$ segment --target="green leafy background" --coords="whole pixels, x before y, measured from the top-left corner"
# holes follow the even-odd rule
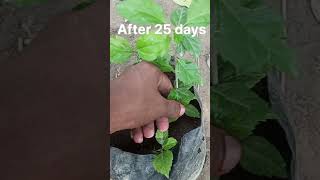
[[[211,89],[211,115],[215,126],[225,129],[230,134],[236,137],[241,141],[243,148],[243,155],[240,163],[243,168],[252,173],[261,176],[273,177],[274,176],[283,178],[287,177],[287,168],[284,160],[278,151],[275,146],[262,137],[253,136],[253,131],[258,124],[265,121],[270,118],[277,118],[277,115],[273,113],[268,102],[258,96],[253,89],[260,80],[266,77],[267,72],[275,69],[286,73],[293,76],[297,75],[294,54],[285,41],[284,23],[281,17],[265,4],[263,0],[215,0],[215,13],[216,21],[214,24],[214,35],[213,37],[214,47],[217,51],[218,71],[218,82],[213,83]]]

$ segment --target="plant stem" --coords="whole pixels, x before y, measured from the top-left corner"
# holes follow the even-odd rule
[[[175,84],[176,88],[179,88],[178,81],[178,79],[176,75],[175,76]],[[175,72],[175,74],[176,74],[176,73]]]

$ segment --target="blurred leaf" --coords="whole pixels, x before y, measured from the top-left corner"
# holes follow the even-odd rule
[[[170,100],[174,100],[179,102],[185,106],[190,103],[190,101],[195,99],[195,95],[188,89],[190,88],[175,88],[171,89],[171,90],[168,96],[169,101]]]
[[[213,111],[217,111],[221,110],[223,116],[234,118],[240,118],[245,119],[245,118],[259,121],[263,120],[270,111],[267,103],[253,92],[247,87],[241,83],[235,82],[233,83],[226,83],[215,86],[212,89],[213,106],[215,110]]]
[[[287,176],[286,164],[283,158],[274,145],[270,144],[267,140],[261,137],[253,136],[245,140],[242,145],[243,149],[242,159],[241,159],[240,163],[242,167],[251,173],[261,176],[273,177],[273,176],[282,178],[286,178]]]
[[[7,0],[7,2],[12,3],[18,6],[25,6],[34,5],[46,2],[49,0]]]
[[[88,7],[96,2],[96,0],[83,0],[71,10],[76,11],[82,10]]]
[[[186,26],[208,26],[210,22],[210,0],[193,0],[188,10],[187,17],[188,15]]]
[[[216,48],[224,59],[231,62],[241,74],[249,72],[260,72],[264,70],[266,66],[270,66],[271,65],[282,71],[295,74],[296,70],[293,61],[294,57],[292,52],[283,40],[284,32],[283,22],[280,16],[275,15],[272,11],[264,5],[258,3],[254,5],[254,10],[243,6],[240,1],[224,0],[221,3],[221,26],[219,30],[214,33],[214,44],[216,44]]]
[[[162,57],[167,55],[170,47],[170,37],[167,35],[163,35],[151,33],[152,34],[147,34],[140,36],[137,40],[136,45],[138,53],[140,58],[146,61],[152,61],[158,58],[158,57]]]
[[[250,72],[242,74],[237,74],[235,67],[229,62],[224,62],[218,61],[219,70],[218,68],[219,75],[218,75],[220,84],[221,83],[232,82],[241,82],[247,85],[247,87],[251,88],[255,86],[258,82],[266,76],[266,74],[262,72]]]
[[[169,56],[159,57],[155,60],[151,62],[151,63],[155,65],[163,72],[174,72],[174,68],[170,65],[170,58],[172,58],[168,55]]]
[[[187,8],[183,7],[180,7],[173,11],[173,13],[171,15],[171,23],[175,26],[184,25],[186,23],[187,19]]]
[[[175,3],[181,6],[184,6],[189,7],[191,5],[192,1],[193,0],[173,0]]]
[[[242,140],[250,136],[255,128],[260,122],[260,121],[250,119],[242,118],[232,118],[224,117],[222,118],[213,118],[213,122],[215,126],[225,130],[226,132],[232,136]]]
[[[189,104],[185,106],[186,111],[185,112],[186,115],[190,117],[196,118],[200,118],[200,113],[198,109],[194,106],[191,104]]]
[[[110,59],[111,63],[121,64],[127,62],[131,56],[132,54],[132,49],[128,40],[122,37],[118,36],[114,36],[110,38]]]
[[[177,142],[177,140],[175,138],[171,137],[169,138],[168,138],[166,142],[162,147],[164,150],[169,150],[175,146],[176,146]]]
[[[161,6],[157,4],[154,0],[126,0],[121,2],[120,2],[117,7],[117,12],[123,17],[129,20],[129,22],[134,23],[140,25],[148,25],[161,24],[165,23],[165,19],[164,12]]]

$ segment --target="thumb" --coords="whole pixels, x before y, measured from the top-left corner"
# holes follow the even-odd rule
[[[170,100],[165,100],[164,107],[164,112],[163,117],[173,118],[177,118],[181,116],[185,113],[185,107],[183,105],[176,101]]]

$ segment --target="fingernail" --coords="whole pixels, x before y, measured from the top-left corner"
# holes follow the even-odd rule
[[[146,138],[152,138],[154,135],[154,130],[149,130],[151,131],[147,134]]]
[[[143,141],[143,137],[138,137],[137,139],[137,143],[142,143]]]
[[[182,116],[185,112],[185,107],[184,106],[180,104],[180,111],[179,115]]]

